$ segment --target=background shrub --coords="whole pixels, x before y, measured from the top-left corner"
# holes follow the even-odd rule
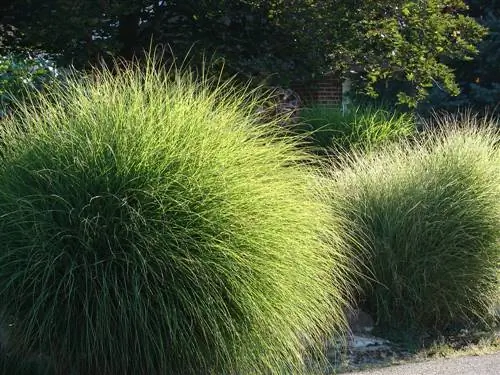
[[[8,349],[17,354],[40,353],[54,360],[57,374],[67,374],[71,368],[79,374],[228,374],[301,372],[305,349],[316,344],[327,330],[342,330],[348,260],[331,228],[334,224],[309,157],[297,149],[294,140],[278,136],[278,127],[271,123],[261,124],[255,114],[258,103],[251,103],[251,93],[243,93],[227,84],[219,86],[194,81],[189,74],[156,72],[151,61],[144,70],[134,67],[112,73],[102,72],[53,90],[49,98],[42,96],[36,108],[26,105],[18,110],[21,115],[7,119],[1,134],[7,146],[0,164],[0,302],[0,321],[10,323]]]
[[[335,174],[337,192],[333,204],[335,212],[344,219],[344,237],[355,254],[367,255],[373,281],[364,283],[364,308],[376,316],[378,325],[407,330],[427,330],[442,329],[451,323],[485,319],[499,292],[497,273],[500,262],[500,154],[498,147],[498,134],[488,127],[480,129],[469,124],[459,124],[457,119],[449,118],[424,140],[414,144],[404,143],[367,155],[356,154],[343,160],[344,169]]]
[[[12,105],[13,100],[22,100],[28,92],[40,89],[54,82],[61,74],[49,57],[43,54],[22,55],[9,53],[11,54],[0,55],[0,118],[4,117]]]
[[[414,117],[409,113],[399,113],[371,106],[359,106],[346,112],[339,107],[315,106],[300,110],[301,124],[297,127],[298,133],[311,132],[309,140],[315,150],[321,154],[326,154],[330,148],[336,153],[354,149],[373,150],[387,143],[413,134],[416,128]]]

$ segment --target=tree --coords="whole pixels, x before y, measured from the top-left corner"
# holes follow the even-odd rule
[[[443,62],[445,58],[470,59],[475,52],[475,46],[485,31],[475,20],[462,14],[467,8],[462,0],[377,0],[368,2],[359,0],[163,0],[44,0],[9,0],[2,6],[4,24],[9,23],[22,31],[22,44],[39,48],[54,53],[60,53],[63,60],[81,66],[118,56],[128,59],[141,53],[143,49],[156,44],[170,45],[176,56],[183,56],[189,51],[192,62],[200,64],[203,55],[217,63],[224,63],[229,74],[237,73],[284,84],[297,79],[306,80],[330,70],[346,73],[353,70],[357,72],[365,92],[375,96],[375,82],[386,79],[400,80],[407,83],[409,90],[399,93],[400,101],[414,103],[422,99],[434,82],[441,82],[444,88],[455,94],[458,90],[450,67]]]
[[[329,48],[331,64],[338,70],[353,70],[357,73],[356,77],[367,94],[376,97],[375,83],[391,81],[400,83],[397,95],[398,101],[414,105],[428,94],[428,89],[437,83],[450,93],[458,94],[458,87],[454,79],[453,69],[446,64],[447,59],[457,59],[470,60],[476,53],[476,45],[484,35],[485,31],[475,20],[463,14],[467,6],[460,0],[393,1],[341,1],[332,2],[329,14],[337,14],[341,16],[334,20],[339,26],[335,28],[333,23]]]
[[[477,22],[488,28],[488,34],[479,46],[479,53],[473,61],[449,61],[448,65],[454,68],[461,93],[457,96],[452,96],[436,85],[422,108],[426,109],[430,107],[449,110],[453,110],[462,107],[468,107],[478,110],[485,110],[490,113],[494,112],[500,113],[500,89],[500,0],[468,0],[469,7],[468,15],[475,18]]]

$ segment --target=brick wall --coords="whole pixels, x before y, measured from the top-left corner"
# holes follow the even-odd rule
[[[342,82],[340,78],[333,73],[329,73],[322,77],[322,78],[307,84],[300,84],[292,85],[292,87],[300,96],[303,102],[307,104],[334,105],[340,105],[342,102]]]

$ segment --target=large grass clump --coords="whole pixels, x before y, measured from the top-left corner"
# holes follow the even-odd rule
[[[5,121],[1,135],[4,145],[0,162],[0,322],[6,329],[8,350],[16,355],[39,356],[53,360],[57,374],[146,374],[150,375],[203,374],[301,373],[305,349],[316,345],[328,329],[342,329],[347,266],[346,255],[338,248],[328,204],[318,186],[314,164],[293,139],[281,137],[273,123],[262,124],[255,114],[257,104],[250,93],[222,84],[194,80],[193,75],[154,68],[152,61],[143,69],[133,66],[123,70],[96,72],[87,78],[70,80],[64,86],[36,100],[37,106],[19,107],[17,117]]]
[[[353,253],[363,257],[368,255],[371,282],[364,284],[364,307],[375,315],[380,326],[417,332],[442,330],[453,324],[487,319],[488,312],[500,294],[497,274],[500,264],[500,155],[498,134],[491,126],[475,127],[451,118],[420,141],[395,145],[370,154],[355,154],[344,159],[343,169],[335,173],[336,195],[332,204],[344,222],[344,240],[349,243]]]
[[[332,152],[337,153],[352,150],[360,150],[369,151],[377,149],[389,143],[412,135],[416,128],[415,119],[412,114],[403,112],[395,112],[372,106],[360,106],[344,110],[339,107],[333,107],[320,105],[303,108],[300,112],[300,124],[296,127],[299,133],[310,133],[309,140],[317,153],[324,155]]]

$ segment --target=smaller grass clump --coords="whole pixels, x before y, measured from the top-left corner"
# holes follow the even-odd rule
[[[223,84],[195,80],[189,73],[165,72],[150,60],[145,67],[130,66],[75,79],[69,78],[64,86],[38,98],[34,107],[27,101],[12,118],[6,119],[0,134],[4,144],[0,161],[0,321],[7,330],[7,358],[42,357],[54,365],[56,375],[120,375],[302,373],[305,353],[310,348],[319,350],[323,336],[343,329],[349,260],[339,245],[328,203],[319,187],[314,161],[298,147],[294,139],[282,137],[275,122],[261,123],[252,94]]]
[[[379,108],[368,106],[361,106],[345,111],[338,107],[321,106],[320,105],[302,109],[300,113],[300,124],[296,127],[299,133],[305,132],[310,133],[309,140],[313,148],[320,154],[326,154],[332,151],[335,153],[352,150],[360,150],[368,151],[376,149],[388,143],[414,134],[416,127],[414,116],[409,113],[397,113]]]
[[[382,149],[375,153],[346,156],[342,163],[343,169],[334,173],[336,193],[332,203],[334,210],[343,220],[344,238],[354,253],[365,258],[370,269],[369,282],[362,282],[364,291],[361,297],[365,309],[376,317],[379,326],[417,332],[442,330],[456,323],[488,321],[488,314],[498,297],[499,287],[497,276],[500,263],[500,156],[498,133],[492,123],[481,127],[471,125],[474,120],[448,118],[443,124],[419,141],[405,142]]]

